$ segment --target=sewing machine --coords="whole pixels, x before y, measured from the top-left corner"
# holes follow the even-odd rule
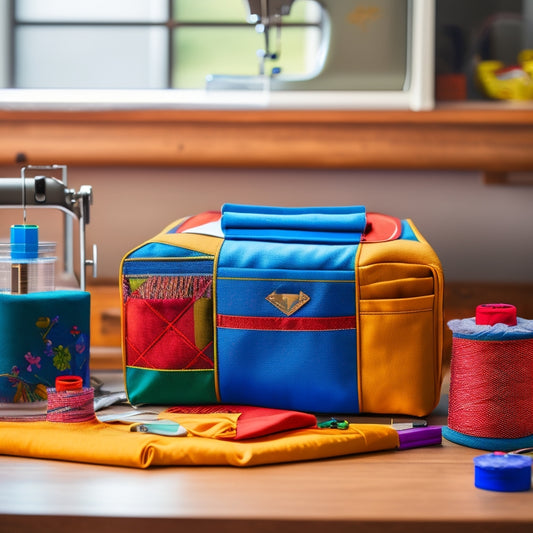
[[[261,90],[271,92],[270,102],[282,106],[284,102],[291,106],[301,107],[312,101],[337,101],[339,106],[369,102],[380,107],[396,107],[406,105],[414,109],[431,108],[433,100],[433,44],[434,0],[319,0],[314,3],[319,12],[317,25],[321,35],[320,41],[316,46],[313,65],[305,75],[285,73],[283,67],[283,20],[299,0],[244,0],[249,22],[255,26],[257,32],[264,35],[264,48],[255,51],[258,58],[258,74],[250,76],[212,75],[207,78],[206,88],[213,91],[236,90]],[[274,61],[279,61],[281,68],[276,66],[268,72],[268,67]]]
[[[83,185],[78,192],[68,187],[67,182],[67,167],[63,165],[35,166],[22,167],[20,178],[4,177],[0,178],[0,208],[20,208],[23,212],[23,221],[26,222],[26,209],[45,208],[56,209],[64,213],[63,226],[63,269],[61,273],[61,279],[77,281],[82,291],[86,289],[86,268],[90,265],[96,278],[97,252],[96,245],[93,245],[92,258],[86,260],[86,226],[89,222],[90,216],[90,208],[93,198],[91,186]],[[79,276],[75,275],[74,260],[74,240],[72,223],[75,218],[79,223]]]

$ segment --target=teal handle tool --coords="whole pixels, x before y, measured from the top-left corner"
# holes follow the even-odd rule
[[[163,436],[178,437],[187,436],[187,430],[179,424],[175,422],[162,420],[164,421],[157,421],[134,424],[130,427],[130,431],[154,434]]]

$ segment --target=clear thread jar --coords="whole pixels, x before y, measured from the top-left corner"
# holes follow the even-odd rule
[[[24,294],[35,292],[55,291],[56,244],[51,242],[38,242],[38,227],[29,225],[14,225],[11,229],[11,243],[0,243],[0,293]]]

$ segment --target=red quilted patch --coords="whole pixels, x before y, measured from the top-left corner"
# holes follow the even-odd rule
[[[132,298],[127,300],[125,311],[125,325],[126,357],[127,365],[155,369],[213,369],[212,342],[202,350],[196,347],[194,339],[194,300],[190,298],[184,299],[140,299]]]

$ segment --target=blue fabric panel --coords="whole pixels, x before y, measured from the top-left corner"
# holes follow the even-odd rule
[[[218,278],[241,279],[250,279],[259,280],[263,279],[272,280],[278,279],[300,281],[321,281],[344,282],[354,282],[355,273],[353,269],[349,270],[308,270],[304,271],[300,270],[278,269],[249,269],[225,267],[218,267]]]
[[[411,240],[416,241],[420,240],[417,237],[408,221],[404,219],[405,220],[401,220],[402,230],[401,237],[399,238],[406,240]]]
[[[313,282],[286,280],[245,280],[223,279],[219,277],[217,283],[217,292],[219,296],[217,300],[218,314],[241,316],[284,316],[282,312],[278,310],[265,299],[271,292],[296,294],[302,291],[311,299],[296,313],[300,317],[320,317],[355,316],[355,283],[341,282]]]
[[[130,253],[127,258],[154,258],[162,257],[160,258],[171,257],[202,257],[206,254],[162,243],[153,242],[146,244]]]
[[[247,404],[324,413],[355,413],[359,411],[355,346],[356,330],[309,332],[249,331],[218,328],[218,345],[229,348],[219,353],[219,389],[222,402],[226,403]]]
[[[362,232],[345,232],[341,233],[316,231],[312,232],[308,232],[295,230],[263,228],[261,229],[241,229],[233,231],[225,230],[225,238],[235,240],[249,240],[277,242],[292,243],[300,243],[304,242],[311,243],[342,243],[351,244],[360,242],[362,236]]]
[[[325,245],[293,244],[250,241],[245,242],[225,240],[222,246],[218,262],[219,268],[230,267],[256,269],[309,270],[354,270],[357,245]]]
[[[366,226],[366,214],[364,206],[335,207],[292,208],[225,204],[222,209],[222,229],[226,239],[237,240],[255,240],[276,242],[337,243],[353,244],[359,242]]]
[[[143,261],[124,261],[123,266],[123,274],[128,275],[141,275],[145,277],[153,275],[211,275],[213,272],[213,261],[209,259],[203,260],[198,259],[193,261],[149,260]]]
[[[366,209],[365,206],[317,206],[295,207],[265,206],[227,203],[222,206],[222,214],[231,213],[248,213],[256,215],[304,215],[308,214],[325,215],[336,215],[365,213]]]
[[[305,293],[310,299],[286,320],[301,330],[245,329],[244,322],[239,320],[223,322],[237,327],[218,327],[216,333],[218,381],[221,400],[227,403],[239,403],[325,413],[356,413],[359,409],[357,374],[357,340],[355,328],[334,330],[325,329],[308,331],[306,319],[355,316],[355,262],[360,235],[366,227],[365,207],[327,208],[279,208],[226,205],[223,209],[222,222],[226,238],[221,248],[218,260],[216,292],[216,314],[237,317],[283,318],[286,314],[265,299],[270,293],[293,294]],[[268,328],[281,323],[272,321]]]

